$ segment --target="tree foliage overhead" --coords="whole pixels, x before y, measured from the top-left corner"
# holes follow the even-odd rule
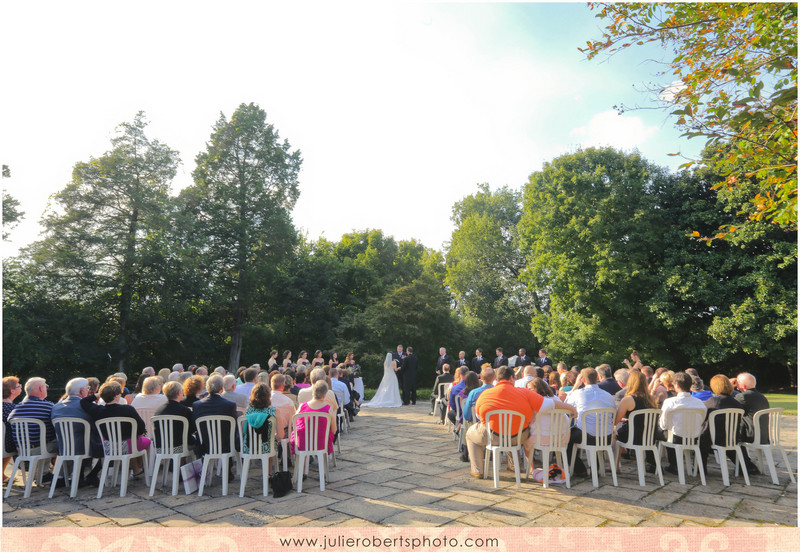
[[[589,5],[608,21],[602,38],[590,41],[581,50],[591,59],[601,54],[650,43],[657,43],[674,51],[675,56],[659,74],[674,81],[666,84],[659,97],[663,105],[675,107],[676,124],[687,137],[704,136],[710,146],[700,162],[722,178],[717,187],[729,189],[745,185],[754,178],[760,183],[741,208],[751,221],[768,220],[787,230],[797,230],[797,3],[598,3]],[[727,225],[719,237],[737,229],[738,225]]]

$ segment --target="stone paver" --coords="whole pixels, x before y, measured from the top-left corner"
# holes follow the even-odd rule
[[[218,477],[202,496],[182,494],[170,496],[170,487],[158,488],[152,499],[143,480],[131,480],[127,496],[120,499],[118,488],[106,488],[102,499],[96,499],[96,488],[79,489],[76,499],[69,499],[66,489],[58,489],[53,500],[46,498],[50,488],[34,488],[30,498],[23,499],[20,485],[13,488],[10,497],[3,502],[3,522],[6,527],[54,526],[73,527],[185,527],[203,524],[228,527],[293,526],[338,527],[403,526],[440,527],[610,527],[625,526],[658,527],[721,526],[726,527],[797,526],[797,485],[789,482],[785,471],[779,472],[780,485],[772,485],[768,475],[753,475],[751,487],[737,477],[729,488],[722,485],[720,469],[711,461],[707,486],[702,486],[698,477],[688,477],[686,486],[678,484],[677,477],[666,473],[663,488],[650,473],[640,487],[634,461],[623,460],[618,474],[619,486],[614,487],[608,474],[600,478],[600,488],[594,488],[590,478],[573,478],[571,489],[556,484],[545,490],[539,483],[523,480],[521,489],[517,489],[512,472],[500,471],[500,488],[495,489],[491,479],[476,480],[469,475],[469,465],[460,461],[452,435],[427,414],[429,405],[421,403],[413,408],[363,410],[342,440],[342,452],[337,454],[338,467],[332,468],[325,491],[320,491],[317,469],[313,465],[300,495],[294,491],[281,498],[261,496],[260,470],[252,471],[242,499],[238,497],[239,479],[231,480],[227,497],[222,495]],[[796,470],[797,417],[786,416],[783,421],[783,436]]]

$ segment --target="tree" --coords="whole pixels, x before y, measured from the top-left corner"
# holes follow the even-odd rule
[[[654,358],[671,359],[657,317],[646,305],[659,283],[651,266],[658,266],[662,249],[661,232],[666,221],[656,209],[654,198],[656,191],[669,183],[666,172],[649,164],[637,154],[626,155],[610,149],[588,149],[557,158],[532,175],[525,189],[520,234],[522,250],[528,252],[528,265],[522,277],[530,288],[542,294],[542,311],[533,314],[532,329],[538,339],[557,355],[583,363],[597,363],[625,357],[631,348],[650,351]]]
[[[531,341],[530,322],[533,313],[538,310],[538,299],[535,293],[527,289],[519,278],[525,266],[525,257],[520,250],[517,226],[522,214],[521,193],[504,187],[493,192],[483,183],[474,195],[467,196],[454,205],[451,219],[456,224],[447,252],[446,275],[445,282],[454,296],[456,311],[485,347],[507,346],[512,347],[523,346]]]
[[[2,238],[5,242],[8,238],[10,230],[18,224],[24,216],[24,212],[19,210],[20,202],[12,196],[3,187],[2,194],[2,225],[3,227]],[[10,168],[6,165],[2,165],[2,172],[0,175],[0,179],[6,179],[11,177]]]
[[[677,108],[672,112],[686,137],[704,136],[709,146],[700,163],[720,176],[719,189],[750,188],[753,176],[759,183],[742,210],[751,222],[766,220],[793,232],[797,226],[797,5],[793,3],[602,3],[589,5],[599,10],[597,16],[609,21],[601,39],[591,41],[581,50],[591,59],[602,53],[612,53],[621,49],[653,42],[673,49],[676,55],[659,74],[676,80],[660,89],[659,100],[664,107]],[[725,226],[717,236],[722,237],[741,226],[737,223]]]
[[[193,174],[195,185],[182,193],[182,199],[195,216],[196,251],[210,270],[208,274],[213,296],[212,301],[220,305],[220,313],[230,321],[230,340],[229,369],[234,370],[238,367],[243,343],[243,335],[253,303],[257,301],[269,302],[274,295],[278,264],[290,255],[297,237],[289,215],[298,197],[298,173],[302,163],[299,151],[291,151],[287,140],[281,142],[277,131],[266,120],[266,112],[253,103],[239,105],[229,120],[222,114],[213,129],[206,151],[198,154]]]
[[[169,187],[179,162],[177,152],[145,135],[146,121],[141,111],[132,122],[119,125],[120,134],[112,140],[113,149],[101,156],[75,165],[71,183],[54,195],[42,222],[45,229],[45,238],[31,246],[29,253],[57,297],[74,299],[85,304],[93,301],[97,309],[104,311],[114,327],[108,331],[115,336],[120,369],[124,367],[131,352],[132,329],[134,309],[152,299],[154,290],[162,276],[160,260],[170,210]]]

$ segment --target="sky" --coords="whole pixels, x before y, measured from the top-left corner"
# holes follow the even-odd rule
[[[37,239],[49,197],[69,183],[73,165],[108,152],[116,126],[143,110],[150,122],[146,133],[180,152],[182,164],[172,186],[173,194],[190,185],[195,156],[203,149],[221,112],[229,117],[239,104],[253,102],[266,110],[268,120],[303,158],[299,199],[292,214],[296,226],[311,239],[339,240],[344,233],[376,227],[399,240],[415,239],[436,250],[445,247],[454,227],[450,219],[453,204],[487,182],[491,188],[524,186],[530,175],[557,156],[591,146],[612,146],[625,151],[639,150],[650,162],[674,169],[684,160],[667,154],[697,155],[702,143],[681,138],[665,110],[643,109],[617,114],[613,105],[654,107],[654,95],[645,89],[670,84],[656,74],[666,54],[654,46],[623,52],[612,57],[587,61],[577,48],[601,36],[602,21],[583,3],[496,4],[492,3],[318,2],[144,2],[5,2],[0,10],[3,83],[0,87],[0,162],[9,166],[13,175],[2,186],[19,201],[26,217],[2,246],[5,257]]]

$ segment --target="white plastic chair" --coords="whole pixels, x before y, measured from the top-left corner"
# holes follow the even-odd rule
[[[91,458],[90,440],[91,434],[91,425],[87,420],[73,417],[61,417],[52,420],[59,443],[59,451],[53,471],[54,476],[51,485],[49,498],[53,497],[57,483],[58,475],[63,467],[65,482],[68,475],[67,462],[73,462],[73,468],[71,478],[70,498],[74,498],[77,492],[82,463],[86,459]],[[83,425],[83,438],[82,443],[76,435],[75,425]]]
[[[492,457],[493,465],[494,488],[499,488],[499,466],[501,459],[498,455],[504,452],[512,454],[517,488],[521,488],[519,453],[522,446],[521,440],[523,431],[526,427],[524,415],[518,412],[509,410],[494,410],[488,412],[485,417],[485,421],[487,436],[487,442],[484,461],[484,480],[488,472],[490,452]],[[497,426],[500,431],[496,435],[490,428],[490,420],[497,417]],[[516,436],[512,435],[512,429],[515,418],[518,418],[518,431]],[[498,438],[498,445],[492,444],[494,435]],[[512,443],[516,438],[516,444]]]
[[[446,412],[448,402],[449,392],[452,386],[452,383],[444,382],[437,385],[437,397],[434,404],[434,410],[433,414],[436,419],[437,417],[437,412],[439,413],[438,418],[442,417],[440,409]],[[437,419],[437,423],[441,423],[439,419]]]
[[[465,420],[463,420],[463,404],[466,399],[460,395],[455,396],[455,403],[456,407],[455,412],[455,416],[456,424],[459,424],[457,433],[454,434],[454,440],[457,440],[458,444],[457,449],[460,453],[461,450],[465,433]],[[460,418],[462,422],[459,422]]]
[[[236,419],[230,416],[216,415],[218,416],[202,416],[195,421],[199,438],[202,445],[207,445],[208,452],[204,453],[201,476],[198,491],[198,496],[202,496],[209,468],[214,460],[220,466],[222,481],[222,495],[227,496],[229,471],[229,461],[237,456],[235,445]],[[213,477],[213,470],[208,482],[211,484]],[[205,430],[205,438],[208,443],[204,442],[203,430]],[[227,441],[229,447],[224,447]],[[224,448],[228,448],[227,453]]]
[[[773,457],[773,450],[777,450],[781,455],[792,483],[796,482],[793,471],[786,451],[780,442],[780,426],[781,416],[784,409],[776,407],[762,410],[755,413],[753,418],[754,428],[754,443],[741,443],[747,449],[757,451],[761,472],[765,473],[768,469],[773,484],[779,484]],[[764,416],[768,416],[768,429],[766,437],[762,433],[761,420]],[[767,442],[762,444],[765,437]]]
[[[21,470],[25,484],[24,498],[29,498],[31,491],[32,484],[35,477],[41,487],[45,468],[56,454],[47,452],[45,444],[46,427],[43,421],[38,419],[18,417],[20,418],[9,418],[8,421],[12,426],[18,451],[12,469],[4,498],[8,498],[17,470]],[[38,428],[39,440],[39,445],[35,446],[31,445],[31,433],[34,428]],[[27,475],[22,462],[29,462]]]
[[[189,421],[184,417],[172,415],[156,415],[151,418],[152,425],[158,428],[159,439],[157,443],[155,431],[152,435],[152,448],[155,454],[152,478],[149,495],[153,497],[158,477],[158,473],[162,462],[166,461],[162,486],[166,481],[169,469],[169,462],[172,461],[172,496],[177,495],[179,482],[181,459],[193,457],[193,453],[188,442],[188,435]],[[181,446],[177,445],[178,440],[176,433],[181,436]],[[174,431],[176,423],[181,425],[181,430]]]
[[[588,457],[594,487],[599,487],[598,468],[604,476],[605,472],[602,455],[605,451],[608,456],[614,486],[618,486],[615,461],[611,445],[613,425],[616,410],[612,408],[597,408],[583,411],[580,415],[580,425],[582,429],[581,442],[574,445],[570,462],[570,472],[574,471],[574,465],[579,449],[583,449]],[[588,434],[587,420],[588,416],[594,416],[594,433],[595,445],[588,444]]]
[[[563,410],[554,410],[543,413],[536,414],[537,424],[537,430],[534,437],[534,443],[528,458],[528,467],[526,471],[526,481],[534,467],[534,452],[538,449],[541,453],[542,468],[544,472],[543,483],[544,488],[549,488],[549,455],[558,453],[564,470],[567,489],[571,486],[570,472],[568,465],[567,449],[569,440],[570,415]],[[549,435],[543,435],[541,429],[549,425]]]
[[[618,465],[622,448],[635,451],[639,481],[640,486],[644,486],[646,470],[645,459],[645,453],[650,450],[655,457],[656,471],[660,485],[664,485],[663,475],[658,445],[656,438],[656,431],[659,417],[662,412],[658,409],[641,409],[630,412],[628,416],[628,438],[626,442],[616,441],[617,450],[616,459]],[[634,444],[635,428],[643,427],[641,445]]]
[[[294,415],[292,419],[292,430],[295,437],[295,474],[297,482],[297,492],[301,493],[303,476],[307,470],[307,466],[312,456],[317,458],[319,470],[320,490],[325,491],[325,481],[328,457],[327,448],[328,440],[327,436],[329,420],[327,414],[323,412],[302,412]],[[297,423],[298,419],[303,419],[304,425],[302,436],[298,436]],[[320,440],[320,434],[325,431],[325,437],[322,441],[322,447],[319,446]]]
[[[340,391],[332,391],[336,397],[338,410],[337,411],[337,419],[339,423],[338,427],[341,428],[341,432],[348,433],[349,431],[349,417],[344,407],[345,406],[344,397],[344,393]],[[341,439],[341,434],[337,442]]]
[[[148,451],[148,456],[150,463],[152,469],[153,466],[153,462],[155,454],[152,441],[153,431],[153,425],[151,420],[157,408],[142,408],[140,409],[136,409],[141,419],[145,422],[146,434],[151,440],[151,445]]]
[[[447,414],[449,410],[449,396],[452,391],[453,383],[448,383],[445,389],[445,394],[442,407],[444,410],[444,426],[446,430],[451,424],[449,417]],[[455,428],[454,424],[452,428]]]
[[[270,446],[270,452],[266,453],[262,452],[263,439],[257,430],[248,424],[246,435],[244,427],[245,417],[240,417],[237,422],[242,448],[241,455],[242,467],[240,481],[240,491],[239,496],[243,497],[247,481],[250,461],[260,459],[262,463],[262,480],[263,496],[268,496],[269,490],[269,467],[270,459],[277,456],[275,433],[277,421],[275,417],[269,417],[265,423],[271,423],[270,433],[268,439]],[[248,452],[245,452],[245,444],[246,442]]]
[[[15,453],[12,451],[6,450],[5,443],[6,430],[5,423],[3,423],[0,429],[0,439],[2,442],[2,447],[3,455],[2,453],[3,460],[14,457]],[[25,471],[22,471],[23,477],[23,483],[26,484]],[[8,484],[9,486],[11,483],[11,479],[9,479]]]
[[[693,474],[699,469],[702,486],[706,484],[704,469],[700,458],[701,454],[699,444],[701,431],[700,430],[702,422],[706,414],[706,410],[702,408],[679,408],[665,412],[664,424],[667,429],[666,441],[659,441],[659,456],[665,447],[675,449],[679,480],[679,484],[685,484],[684,461],[689,462],[691,452],[695,452],[695,458]],[[681,435],[683,444],[674,443],[674,425],[672,421],[676,415],[681,415],[681,424],[683,431],[688,431],[690,435]]]
[[[738,430],[745,410],[738,408],[727,408],[712,411],[709,415],[708,421],[711,439],[711,447],[719,464],[722,473],[723,485],[728,486],[730,485],[727,463],[727,450],[735,451],[736,456],[735,467],[737,475],[739,466],[741,466],[743,475],[746,483],[749,487],[750,483],[742,450],[737,443]],[[724,444],[720,445],[716,444],[716,418],[720,416],[724,416],[723,424],[724,432]]]
[[[104,447],[104,455],[97,498],[101,498],[109,468],[112,462],[117,462],[114,471],[114,485],[118,475],[121,466],[120,497],[126,496],[130,462],[132,458],[142,457],[146,484],[150,485],[148,459],[146,450],[138,450],[137,439],[137,420],[127,417],[112,417],[94,421]],[[130,435],[130,451],[128,445],[128,440],[121,437],[126,433]],[[130,432],[125,432],[122,427],[126,424],[130,426]]]

